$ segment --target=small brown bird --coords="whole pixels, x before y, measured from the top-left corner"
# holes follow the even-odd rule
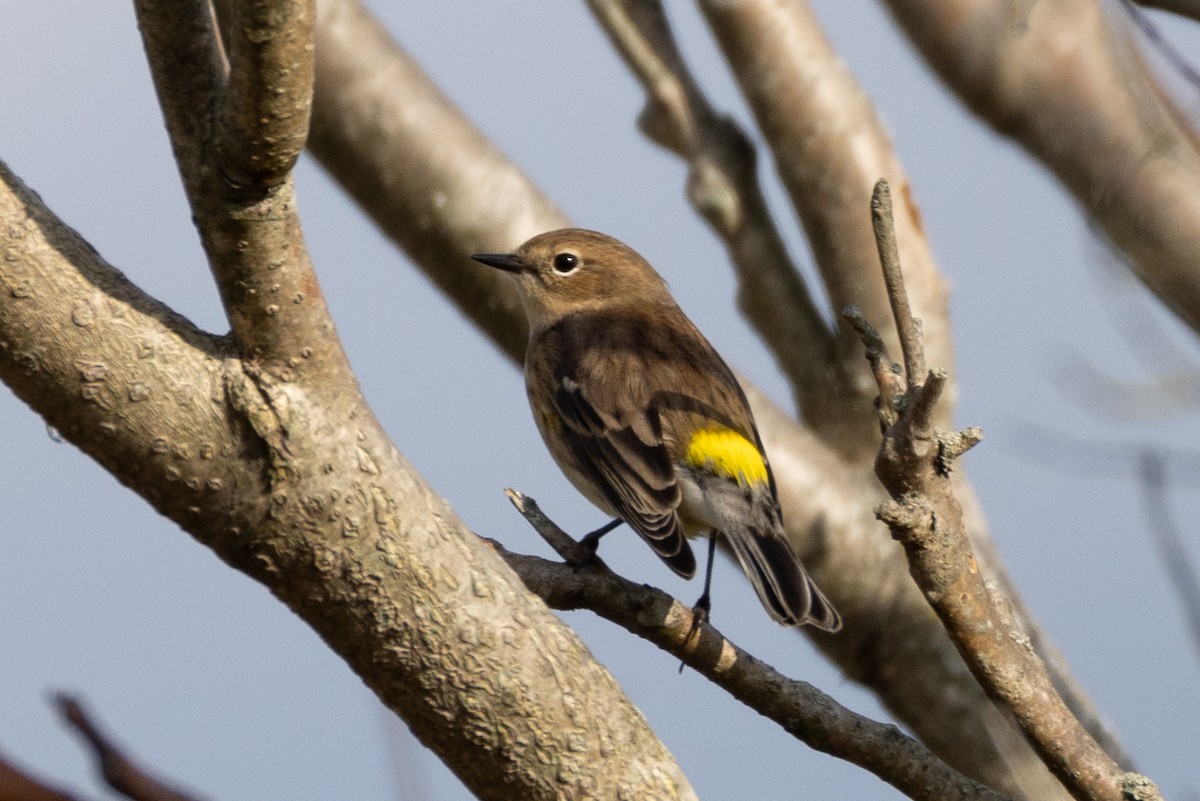
[[[578,490],[615,521],[584,539],[590,543],[623,521],[631,526],[670,568],[687,579],[693,577],[697,563],[685,537],[708,533],[710,546],[705,588],[696,608],[708,612],[713,546],[717,533],[724,535],[770,616],[786,626],[810,623],[829,632],[840,629],[841,618],[810,578],[785,538],[774,480],[744,394],[729,368],[673,300],[663,280],[639,254],[611,236],[580,229],[564,229],[537,235],[510,254],[475,254],[475,260],[512,274],[531,325],[525,368],[528,395],[538,428],[555,461]]]

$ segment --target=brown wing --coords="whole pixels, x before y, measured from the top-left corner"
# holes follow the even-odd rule
[[[680,493],[670,456],[663,442],[661,424],[657,414],[652,408],[624,408],[611,391],[614,375],[602,384],[596,376],[572,375],[565,370],[556,374],[554,402],[564,424],[563,435],[579,467],[624,521],[634,528],[667,565],[684,577],[693,577],[696,567],[695,558],[685,538],[676,510],[680,501]]]

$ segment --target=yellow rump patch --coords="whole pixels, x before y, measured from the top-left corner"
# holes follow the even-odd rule
[[[768,478],[766,465],[760,453],[752,442],[737,432],[726,428],[711,428],[697,431],[690,440],[685,458],[686,463],[693,468],[705,468],[719,475],[734,479],[744,486],[766,483]]]

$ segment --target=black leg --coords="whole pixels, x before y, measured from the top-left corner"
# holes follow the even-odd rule
[[[694,606],[698,619],[696,625],[707,621],[711,608],[711,602],[710,593],[717,536],[717,532],[714,530],[709,533],[708,554],[705,576],[704,587],[702,594]]]
[[[703,593],[694,605],[693,609],[694,613],[692,625],[684,644],[690,643],[691,639],[697,634],[700,626],[708,620],[711,610],[711,601],[710,592],[716,543],[717,533],[714,529],[709,534],[708,554]],[[683,673],[685,664],[681,661],[678,672]]]
[[[594,553],[597,551],[599,542],[603,536],[616,528],[624,522],[621,518],[616,518],[597,529],[587,534],[580,540],[580,544],[592,551]]]

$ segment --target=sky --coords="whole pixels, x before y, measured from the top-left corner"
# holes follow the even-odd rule
[[[982,425],[986,440],[964,459],[1007,567],[1030,605],[1142,769],[1175,799],[1199,794],[1197,652],[1148,534],[1145,506],[1126,457],[1144,445],[1192,453],[1200,431],[1195,406],[1164,401],[1117,411],[1086,377],[1098,370],[1129,380],[1154,381],[1166,371],[1196,371],[1196,342],[1124,274],[1063,191],[1033,161],[968,115],[927,70],[876,3],[830,0],[814,4],[842,57],[879,108],[908,174],[936,257],[951,283],[960,426]],[[304,624],[256,583],[230,569],[67,443],[58,442],[39,417],[0,387],[0,753],[91,798],[104,798],[87,755],[49,707],[53,691],[77,692],[115,738],[159,774],[210,799],[348,798],[455,801],[471,797]],[[735,312],[733,280],[721,245],[686,205],[682,164],[641,137],[634,124],[644,98],[581,2],[443,0],[439,3],[371,3],[389,29],[468,115],[579,224],[613,234],[634,246],[665,275],[681,305],[733,365],[786,405],[789,395],[768,354]],[[590,530],[600,518],[556,471],[532,427],[519,374],[430,287],[307,156],[297,170],[299,208],[319,278],[364,392],[399,448],[473,529],[521,551],[549,555],[502,494],[511,485],[531,494],[567,530]],[[102,0],[7,4],[0,46],[0,158],[132,281],[211,332],[228,330],[185,205],[129,4]],[[586,612],[564,615],[616,677],[678,759],[701,798],[800,796],[886,800],[902,797],[870,774],[809,750],[649,645]],[[800,636],[780,635],[732,564],[721,562],[715,578],[716,625],[746,649],[873,718],[888,719],[870,696],[841,677]],[[690,3],[667,3],[684,51],[715,106],[754,126],[707,31]],[[675,578],[633,537],[605,539],[605,560],[618,572],[691,600],[700,590]],[[1198,517],[1195,471],[1173,467],[1167,505],[1179,526]],[[794,256],[809,265],[807,248],[764,157],[759,166]],[[1184,52],[1200,52],[1194,26],[1155,16]],[[1193,91],[1183,106],[1195,119],[1200,103]],[[1190,557],[1200,562],[1200,546],[1187,530]]]

